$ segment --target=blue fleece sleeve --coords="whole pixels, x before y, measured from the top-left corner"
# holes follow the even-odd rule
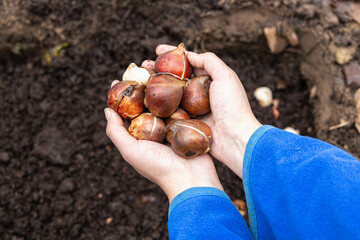
[[[319,140],[294,134],[268,126],[263,126],[254,133],[248,143],[244,158],[243,179],[249,213],[249,218],[251,232],[254,239],[360,239],[360,162],[345,151]]]
[[[252,237],[245,221],[237,209],[232,203],[228,196],[222,191],[216,188],[204,187],[197,187],[186,190],[174,198],[171,203],[169,209],[168,227],[170,240],[193,240],[197,239],[216,240],[239,240],[252,239]]]

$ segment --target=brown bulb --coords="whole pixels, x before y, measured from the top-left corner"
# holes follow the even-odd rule
[[[131,123],[128,130],[131,136],[132,136],[138,140],[148,140],[157,142],[162,143],[165,137],[165,125],[163,121],[159,118],[150,113],[143,113],[138,117],[131,121]]]
[[[185,119],[190,119],[190,117],[185,111],[180,108],[178,108],[171,116],[165,119],[165,126],[169,125],[172,122],[176,120]],[[167,143],[168,142],[170,143],[171,140],[168,138],[172,135],[168,134],[166,136]]]
[[[167,135],[166,138],[170,141],[173,151],[182,157],[187,158],[191,158],[207,152],[209,151],[212,143],[212,132],[210,127],[202,121],[194,119],[186,119],[182,120],[176,120],[170,123],[166,128]]]
[[[132,119],[140,115],[144,110],[144,86],[138,82],[132,81],[120,81],[110,88],[108,95],[108,106],[118,112],[123,118]]]
[[[191,116],[196,116],[205,114],[210,112],[210,108],[209,91],[211,81],[209,76],[199,76],[191,79],[189,84],[184,90],[184,91],[180,106]]]
[[[177,119],[190,119],[190,117],[183,109],[179,108],[177,108],[177,110],[167,118],[165,120],[165,125],[167,126],[169,124],[173,121]]]
[[[181,100],[183,92],[183,88],[187,85],[187,81],[178,79],[168,74],[156,74],[151,77],[147,83],[147,86],[145,90],[145,105],[155,116],[163,118],[169,117],[177,108]]]
[[[155,71],[157,72],[170,73],[175,75],[182,79],[185,78],[190,78],[192,73],[192,68],[190,64],[186,55],[186,50],[183,43],[181,43],[177,48],[171,51],[170,51],[158,56],[155,62]]]

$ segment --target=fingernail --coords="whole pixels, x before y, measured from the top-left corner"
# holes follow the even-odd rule
[[[111,116],[111,111],[107,108],[105,108],[104,111],[106,119],[109,120]]]

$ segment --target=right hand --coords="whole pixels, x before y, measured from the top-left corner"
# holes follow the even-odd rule
[[[247,143],[252,135],[261,125],[252,112],[246,93],[240,80],[234,71],[227,66],[223,61],[214,54],[210,52],[199,54],[188,52],[188,59],[190,63],[194,68],[195,75],[202,75],[206,74],[210,75],[213,81],[210,86],[210,99],[211,113],[199,118],[211,127],[213,134],[213,142],[210,154],[226,165],[240,177],[242,178],[243,159]],[[166,45],[159,45],[155,51],[159,55],[176,48],[174,46]],[[147,60],[142,63],[142,67],[154,69],[154,61]]]

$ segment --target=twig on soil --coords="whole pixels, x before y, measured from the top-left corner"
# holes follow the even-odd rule
[[[349,121],[345,121],[343,122],[342,122],[336,125],[330,127],[329,129],[330,131],[340,128],[347,126],[348,125],[352,123]]]

